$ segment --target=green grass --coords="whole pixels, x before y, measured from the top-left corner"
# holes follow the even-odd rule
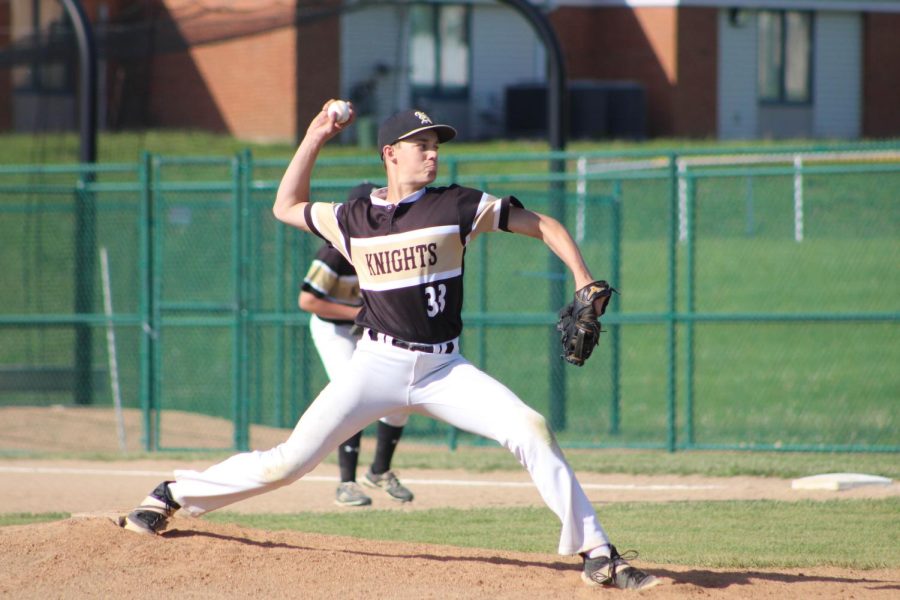
[[[610,473],[652,475],[699,475],[715,477],[748,476],[791,478],[830,472],[856,472],[874,474],[900,480],[900,458],[897,454],[833,453],[686,451],[673,453],[647,450],[590,450],[569,448],[564,451],[575,472]],[[416,468],[461,469],[484,472],[500,470],[515,471],[521,470],[521,466],[509,452],[492,443],[490,447],[461,447],[454,452],[421,453],[407,450],[401,444],[394,458],[395,468]],[[366,461],[365,454],[360,461]]]
[[[67,513],[54,512],[52,513],[0,513],[0,526],[7,526],[26,525],[38,523],[50,522],[69,518],[71,516]]]
[[[136,162],[143,151],[173,155],[232,155],[247,148],[260,157],[276,158],[289,157],[293,147],[287,144],[258,144],[220,135],[199,131],[150,130],[138,132],[112,133],[99,133],[97,145],[98,163]],[[53,164],[78,162],[79,139],[77,134],[0,134],[0,164],[27,164],[36,163]]]
[[[136,161],[141,151],[178,155],[226,155],[249,149],[257,156],[267,158],[289,158],[295,147],[288,143],[260,143],[237,139],[231,136],[191,130],[148,130],[125,132],[99,132],[97,147],[99,162]],[[61,133],[16,134],[0,133],[0,164],[47,163],[69,163],[78,161],[79,138],[76,133]],[[744,148],[748,146],[771,149],[801,146],[823,146],[822,142],[805,140],[770,140],[748,143],[744,141],[720,142],[716,140],[661,138],[644,142],[616,141],[573,141],[567,147],[573,151],[623,151],[682,148],[700,149],[707,148]],[[503,154],[523,152],[544,152],[550,148],[544,140],[495,140],[475,143],[455,142],[444,147],[445,154]],[[375,154],[370,150],[361,150],[352,145],[343,145],[333,142],[324,147],[323,155],[358,156]],[[869,144],[874,146],[894,143],[887,140]]]
[[[618,503],[598,506],[598,514],[609,535],[620,549],[636,548],[645,562],[716,568],[789,568],[827,566],[859,569],[900,568],[900,548],[896,519],[900,511],[900,498],[878,500],[850,500],[785,502],[767,501],[680,502],[664,503]],[[369,510],[328,513],[304,513],[251,515],[221,512],[204,517],[213,522],[230,523],[267,530],[288,530],[371,539],[436,544],[510,551],[553,553],[558,543],[558,521],[547,508],[500,508],[471,510],[443,509],[407,512]],[[67,518],[65,513],[30,514],[0,514],[0,526],[45,522]]]

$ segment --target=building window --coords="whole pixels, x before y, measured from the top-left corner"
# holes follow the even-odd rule
[[[68,93],[73,91],[75,87],[72,63],[74,52],[69,50],[66,45],[75,44],[71,25],[59,0],[31,0],[26,2],[13,3],[11,7],[11,36],[13,43],[32,48],[34,57],[29,65],[13,67],[12,79],[16,90],[41,93]]]
[[[759,98],[762,102],[788,104],[810,103],[812,99],[811,88],[812,60],[812,32],[813,20],[812,13],[796,11],[760,11],[758,22],[758,48]]]
[[[410,59],[412,88],[417,95],[437,97],[459,97],[468,95],[470,68],[469,30],[470,6],[441,4],[437,5],[415,5],[410,8],[411,28]]]

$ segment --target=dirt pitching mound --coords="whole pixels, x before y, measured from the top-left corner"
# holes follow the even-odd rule
[[[0,528],[0,595],[21,599],[57,597],[78,598],[290,598],[491,599],[552,598],[578,599],[621,596],[622,592],[586,587],[580,580],[578,559],[548,554],[498,552],[433,545],[384,542],[283,531],[273,532],[177,517],[162,537],[141,536],[121,529],[108,517],[94,516],[42,524]],[[885,598],[896,597],[900,584],[886,571],[854,571],[831,569],[760,571],[699,570],[690,568],[641,564],[667,581],[642,596],[662,599],[677,598]]]

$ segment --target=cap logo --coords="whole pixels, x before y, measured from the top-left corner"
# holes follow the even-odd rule
[[[429,116],[425,113],[417,110],[414,114],[420,121],[424,125],[429,125],[433,124],[433,123]]]

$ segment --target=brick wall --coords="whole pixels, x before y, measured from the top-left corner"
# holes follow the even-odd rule
[[[677,11],[673,8],[591,8],[570,7],[556,9],[551,14],[551,21],[560,38],[569,79],[594,79],[639,81],[646,89],[648,108],[647,128],[649,136],[670,135],[674,132],[673,91],[677,73],[675,46],[677,39]]]
[[[191,50],[190,54],[196,68],[206,85],[210,100],[217,110],[218,116],[226,131],[239,138],[261,140],[290,140],[295,129],[294,54],[294,35],[290,29],[281,29],[270,33],[245,37],[232,41],[201,46]]]
[[[184,50],[159,54],[154,57],[149,92],[151,126],[196,128],[232,134],[240,138],[264,141],[295,141],[305,130],[309,121],[328,97],[338,96],[340,60],[339,17],[321,14],[322,4],[316,6],[316,15],[301,15],[295,27],[293,6],[281,4],[266,8],[252,2],[246,5],[258,23],[275,23],[272,27],[255,27],[249,22],[245,24],[210,14],[202,24],[196,18],[179,21],[181,15],[185,13],[182,0],[164,0],[182,36]],[[327,0],[331,4],[337,4],[339,0]]]
[[[337,16],[321,19],[301,20],[296,32],[297,46],[296,76],[297,84],[296,120],[297,127],[296,134],[297,141],[302,138],[310,121],[321,109],[324,102],[330,98],[338,98],[340,94],[340,22]],[[332,4],[339,3],[334,0],[330,0]]]
[[[869,13],[864,16],[863,85],[863,136],[878,138],[900,136],[900,56],[900,44],[897,39],[900,28],[900,15]]]
[[[228,132],[223,116],[208,87],[206,79],[197,67],[193,51],[159,54],[152,58],[147,91],[148,95],[148,111],[146,115],[148,122],[141,124],[147,127],[201,129],[221,133]],[[214,59],[207,62],[215,66]]]
[[[559,8],[551,14],[552,23],[559,34],[570,79],[601,79],[638,81],[645,87],[648,102],[647,127],[649,136],[689,136],[700,137],[716,135],[717,76],[717,8],[576,8]]]
[[[677,36],[677,79],[675,84],[672,133],[676,136],[697,137],[715,137],[717,133],[717,117],[718,9],[712,8],[683,8],[678,11]]]
[[[147,126],[200,129],[231,134],[243,139],[264,140],[292,140],[295,129],[295,38],[291,21],[291,7],[278,5],[271,13],[245,12],[236,16],[227,12],[238,5],[223,4],[224,14],[211,11],[197,15],[180,0],[165,0],[162,20],[168,20],[170,37],[181,37],[177,45],[169,39],[162,51],[151,57],[147,93],[149,98]],[[214,8],[215,2],[211,0],[205,8]],[[253,11],[251,4],[241,10]],[[274,26],[266,28],[265,22],[271,22]]]
[[[12,94],[11,69],[4,68],[0,68],[0,131],[6,131],[12,128]],[[11,4],[7,2],[0,3],[0,48],[8,45],[10,41],[11,9]]]
[[[606,79],[639,81],[647,94],[647,129],[650,136],[714,136],[716,131],[717,8],[624,8],[559,8],[550,15],[553,25],[559,35],[570,79]]]

